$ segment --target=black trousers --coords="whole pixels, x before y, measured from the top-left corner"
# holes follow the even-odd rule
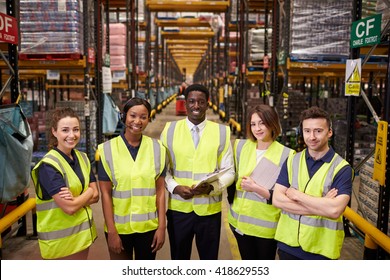
[[[278,249],[278,255],[280,260],[301,260],[301,258],[299,258],[286,252],[282,250]]]
[[[273,239],[269,239],[257,237],[246,235],[242,235],[236,232],[235,228],[231,226],[231,229],[234,234],[237,241],[240,253],[242,260],[274,260],[276,255],[277,241]]]
[[[187,213],[177,212],[179,211],[167,210],[167,228],[169,236],[171,255],[172,260],[190,260],[191,256],[193,238],[195,237],[196,245],[200,260],[217,260],[218,256],[221,227],[221,213],[205,216],[198,216],[195,212]]]
[[[153,253],[151,247],[156,229],[148,232],[143,233],[123,234],[119,234],[121,239],[124,250],[119,254],[114,253],[109,251],[111,261],[112,260],[132,260],[134,255],[134,260],[155,260],[156,256],[156,253]],[[107,233],[105,233],[106,239],[107,241]]]

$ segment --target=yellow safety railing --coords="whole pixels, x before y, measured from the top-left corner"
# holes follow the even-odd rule
[[[229,120],[229,124],[230,124],[235,128],[237,132],[241,132],[241,124],[240,124],[236,121],[234,119],[230,118]]]
[[[370,249],[376,249],[377,245],[378,245],[390,254],[390,237],[385,234],[378,229],[367,221],[362,217],[350,208],[347,206],[344,212],[344,217],[348,219],[352,223],[363,232],[365,233],[365,246]]]
[[[223,110],[219,110],[219,114],[222,119],[224,119],[226,115],[226,114]]]
[[[36,199],[34,198],[30,198],[25,201],[19,206],[10,212],[0,219],[0,248],[2,248],[2,242],[1,233],[2,233],[20,219],[24,216],[30,211],[35,208],[36,204]]]
[[[154,118],[156,114],[156,109],[152,109],[151,111],[150,118]]]

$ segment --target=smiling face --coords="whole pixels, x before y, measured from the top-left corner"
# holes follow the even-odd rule
[[[200,91],[191,91],[190,93],[189,91],[186,101],[186,107],[188,118],[192,123],[196,125],[200,123],[205,120],[206,116],[206,112],[208,108],[208,101],[206,97],[206,94]]]
[[[258,142],[271,142],[273,141],[272,136],[272,131],[267,127],[263,121],[256,112],[252,115],[250,124],[252,135],[256,138]]]
[[[74,149],[80,140],[80,126],[78,118],[68,116],[59,120],[57,124],[57,128],[52,128],[52,133],[57,140],[58,141],[57,148],[61,151],[68,155],[70,155],[72,149]]]
[[[148,124],[149,120],[149,113],[147,109],[144,105],[137,105],[133,106],[127,111],[125,123],[127,133],[136,134],[141,134]]]
[[[318,154],[326,152],[329,149],[328,142],[332,135],[332,130],[330,129],[326,119],[324,118],[311,118],[303,120],[302,125],[303,137],[309,151],[310,155]]]

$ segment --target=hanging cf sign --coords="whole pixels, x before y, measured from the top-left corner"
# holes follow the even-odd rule
[[[363,46],[376,44],[380,43],[381,37],[381,26],[382,14],[378,14],[373,16],[372,16],[356,21],[352,23],[352,27],[350,40],[350,44],[351,48],[355,48]]]
[[[17,22],[15,18],[2,13],[0,13],[0,42],[4,42],[13,44],[17,44],[18,42],[18,27]]]

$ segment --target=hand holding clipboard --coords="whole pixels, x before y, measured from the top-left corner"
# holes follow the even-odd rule
[[[208,174],[204,177],[203,177],[201,181],[194,185],[192,191],[194,195],[208,194],[213,190],[213,186],[210,184],[216,181],[227,172],[230,168],[228,167],[226,168],[220,169]]]
[[[193,188],[194,189],[195,189],[199,186],[205,183],[209,183],[210,184],[215,181],[217,180],[227,172],[230,168],[228,167],[221,169],[208,174],[199,181]]]

